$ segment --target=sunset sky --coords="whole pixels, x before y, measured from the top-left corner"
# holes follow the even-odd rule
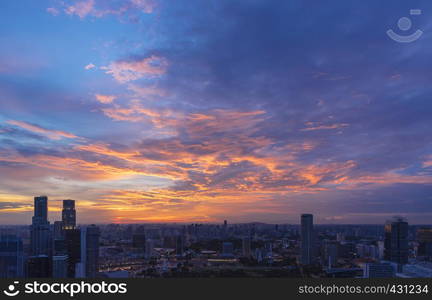
[[[314,213],[316,223],[383,223],[393,215],[403,215],[413,224],[432,222],[432,1],[384,1],[240,0],[36,0],[0,0],[0,224],[30,224],[33,211],[33,196],[48,195],[51,221],[60,219],[60,199],[76,199],[79,223],[198,222],[241,222],[298,223],[300,213]],[[413,28],[408,33],[420,29],[425,32],[418,41],[407,44],[396,43],[385,34],[388,29],[397,30],[397,21],[402,16],[411,17]],[[421,16],[409,16],[411,8],[422,9]]]

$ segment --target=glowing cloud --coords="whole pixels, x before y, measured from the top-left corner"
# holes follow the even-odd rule
[[[111,74],[117,81],[122,83],[139,79],[144,77],[149,78],[157,77],[165,74],[168,64],[167,60],[165,58],[153,55],[136,61],[117,61],[113,62],[108,66],[100,68],[106,71],[107,74]]]
[[[112,103],[116,98],[116,96],[112,95],[105,95],[99,94],[95,94],[95,99],[101,103],[105,104]]]
[[[40,125],[31,124],[26,122],[15,120],[10,120],[5,123],[20,127],[29,131],[41,134],[53,140],[59,140],[63,138],[67,138],[71,139],[78,138],[76,135],[63,131],[47,129],[39,126]]]

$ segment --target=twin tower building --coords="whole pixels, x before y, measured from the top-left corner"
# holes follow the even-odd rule
[[[28,277],[52,278],[92,278],[97,277],[98,270],[99,250],[99,242],[100,232],[98,227],[93,225],[77,228],[76,223],[76,219],[75,200],[63,200],[62,217],[62,221],[55,221],[52,227],[48,219],[48,197],[44,196],[34,197],[34,214],[30,228],[30,249],[31,255],[28,260]]]

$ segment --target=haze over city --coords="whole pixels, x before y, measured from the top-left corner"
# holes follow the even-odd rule
[[[22,0],[1,2],[0,51],[0,224],[31,224],[34,196],[49,196],[49,220],[57,220],[64,199],[75,199],[79,223],[177,223],[224,222],[298,223],[302,213],[313,213],[315,223],[382,224],[392,216],[399,215],[409,220],[409,224],[429,224],[432,217],[432,123],[430,38],[427,34],[413,44],[397,44],[384,33],[419,2],[423,11],[432,11],[432,3],[413,1],[389,5],[370,0],[355,2],[337,1],[337,5],[313,1],[255,1],[81,0],[77,1]],[[413,19],[413,26],[426,30],[431,28],[430,18],[423,15]]]

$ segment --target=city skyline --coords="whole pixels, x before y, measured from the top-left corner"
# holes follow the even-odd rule
[[[117,224],[76,226],[75,199],[64,200],[61,220],[54,221],[52,226],[47,218],[48,200],[47,196],[35,196],[34,201],[34,214],[31,226],[25,230],[16,227],[16,233],[0,231],[0,277],[5,278],[23,277],[28,278],[99,278],[210,277],[259,277],[263,277],[365,278],[407,278],[432,276],[432,226],[410,226],[405,218],[397,217],[387,220],[384,225],[329,225],[315,228],[312,214],[301,214],[301,225],[275,225],[259,223],[247,224],[229,224],[227,220],[217,225],[205,224],[172,225],[143,224]]]
[[[145,223],[239,223],[298,224],[300,214],[314,214],[314,224],[382,224],[393,216],[403,216],[412,224],[429,224],[432,219],[432,112],[430,78],[432,68],[427,31],[432,26],[425,14],[412,18],[413,27],[425,30],[424,36],[412,44],[398,44],[385,34],[389,28],[397,29],[397,19],[410,13],[412,3],[394,3],[391,7],[369,0],[358,3],[311,3],[307,1],[190,1],[180,3],[164,0],[79,0],[71,2],[53,0],[1,2],[0,100],[0,225],[32,223],[33,197],[38,193],[49,197],[48,220],[56,220],[65,199],[76,199],[77,224]],[[432,3],[419,0],[417,9],[432,11]]]
[[[57,222],[62,223],[61,228],[64,229],[65,224],[69,221],[71,225],[65,226],[72,229],[82,225],[91,225],[98,224],[96,225],[118,224],[129,225],[162,224],[180,225],[189,224],[205,224],[214,225],[221,224],[226,227],[229,220],[223,219],[213,222],[132,222],[130,223],[126,222],[122,223],[108,222],[99,222],[81,223],[77,221],[77,214],[79,211],[79,205],[77,209],[75,209],[76,201],[71,199],[61,200],[51,200],[55,202],[61,202],[62,207],[59,211],[57,208],[51,209],[51,214],[49,213],[50,209],[49,197],[43,195],[39,196],[35,196],[34,199],[45,198],[47,199],[47,213],[46,221],[51,222],[54,228]],[[314,223],[313,218],[320,217],[303,211],[297,218],[297,222],[268,223],[256,221],[242,222],[230,222],[230,224],[258,224],[279,225],[297,225],[302,226],[302,221],[304,216],[312,216],[312,225],[342,225],[374,225],[381,226],[394,219],[401,219],[408,220],[400,215],[394,215],[386,219],[381,220],[381,223]],[[422,225],[431,226],[431,222],[423,223],[415,223],[410,222],[411,225]],[[12,224],[0,224],[0,228],[3,225],[10,225],[14,226],[27,225],[27,224]],[[71,214],[67,212],[72,209],[74,214],[70,217],[64,216]],[[61,221],[57,221],[59,212],[61,212]],[[65,207],[67,207],[70,206],[65,212]],[[33,216],[36,211],[32,211]],[[36,209],[34,205],[32,209]]]

